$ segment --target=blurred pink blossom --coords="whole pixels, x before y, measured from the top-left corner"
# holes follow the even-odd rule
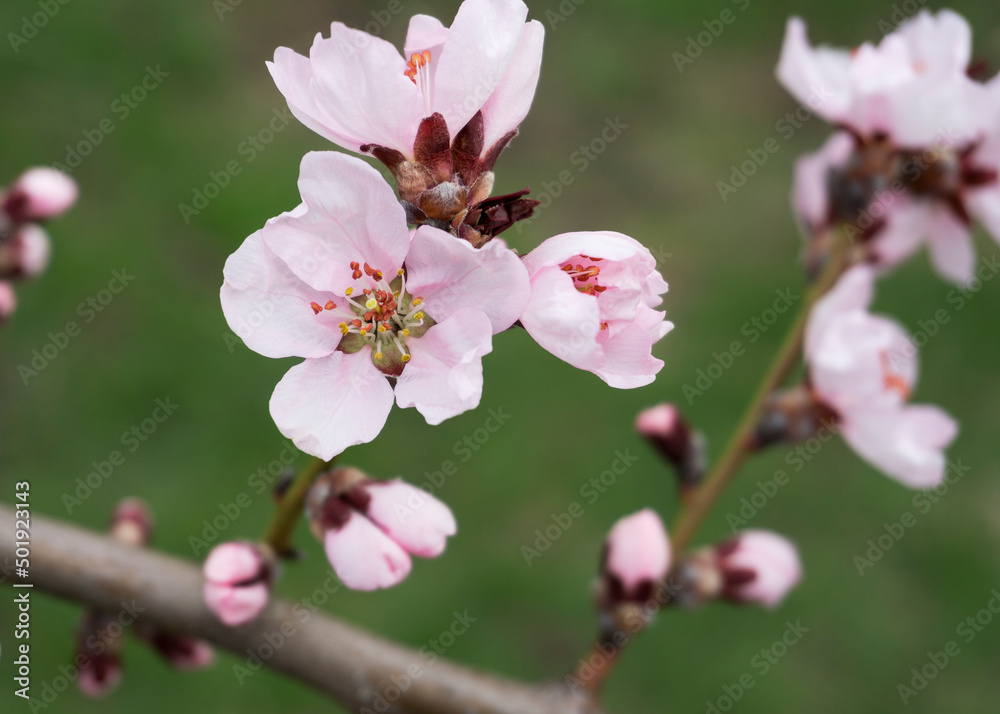
[[[939,484],[944,477],[945,461],[943,450],[957,435],[957,423],[939,407],[907,404],[917,379],[917,363],[915,350],[905,331],[892,320],[867,313],[874,293],[874,270],[868,266],[858,266],[845,273],[837,284],[815,307],[809,321],[805,338],[805,350],[811,384],[816,398],[837,415],[845,440],[859,455],[890,476],[913,488],[928,488]]]
[[[645,509],[621,519],[614,524],[607,538],[605,559],[603,570],[606,578],[610,580],[613,601],[644,600],[650,596],[654,585],[667,575],[671,562],[671,547],[666,530],[659,516],[651,509]]]
[[[797,550],[792,542],[779,534],[764,530],[748,530],[740,533],[734,538],[716,547],[716,555],[723,581],[722,596],[740,603],[757,603],[773,610],[799,582],[802,576],[802,568]]]

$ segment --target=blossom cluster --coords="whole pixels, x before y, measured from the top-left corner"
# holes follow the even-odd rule
[[[464,0],[450,28],[423,14],[411,18],[403,53],[384,40],[333,22],[329,36],[317,35],[307,57],[281,47],[267,67],[296,119],[347,152],[375,158],[392,174],[395,190],[371,164],[346,152],[311,152],[302,159],[298,185],[302,202],[249,236],[225,264],[221,301],[226,320],[250,349],[270,358],[303,358],[282,377],[270,399],[270,412],[279,430],[304,451],[326,461],[381,434],[393,405],[415,408],[431,426],[479,406],[483,388],[483,358],[492,352],[494,335],[519,326],[552,354],[620,389],[649,385],[664,363],[652,355],[652,346],[673,328],[660,306],[667,287],[649,250],[630,236],[610,231],[564,233],[546,240],[522,257],[497,236],[531,214],[537,204],[525,190],[493,197],[498,158],[517,135],[532,103],[540,72],[544,29],[520,0]],[[313,528],[338,576],[348,587],[365,590],[395,585],[409,574],[412,556],[436,557],[457,527],[451,511],[441,502],[400,480],[378,483],[355,469],[338,469],[321,476],[310,492],[308,508]],[[262,613],[273,574],[267,555],[254,545],[234,543],[217,547],[206,563],[206,603],[226,624],[239,625]]]
[[[516,135],[530,107],[539,76],[544,30],[520,0],[465,0],[450,27],[422,14],[411,19],[403,54],[385,40],[333,23],[329,38],[318,34],[307,57],[280,47],[268,68],[294,115],[308,127],[347,151],[375,157],[391,171],[397,194],[371,165],[343,153],[314,152],[302,159],[299,183],[302,203],[250,236],[227,262],[221,300],[229,324],[250,348],[268,357],[304,357],[275,387],[270,410],[279,430],[305,451],[328,461],[351,445],[369,442],[381,432],[393,404],[415,408],[433,425],[478,406],[483,388],[483,357],[492,351],[492,336],[519,324],[545,349],[574,366],[593,372],[614,388],[632,388],[649,384],[664,363],[651,355],[652,346],[673,327],[659,307],[667,288],[648,249],[628,236],[608,231],[567,233],[549,239],[522,258],[496,236],[519,220],[530,216],[536,203],[524,191],[492,198],[497,160]]]
[[[54,169],[39,167],[30,169],[17,178],[12,185],[0,191],[0,324],[7,320],[16,309],[16,296],[12,281],[33,279],[47,267],[51,251],[50,239],[40,224],[65,212],[75,203],[78,191],[76,183],[68,176]]]
[[[819,152],[798,160],[793,202],[806,230],[808,257],[824,256],[838,239],[849,239],[851,267],[813,311],[804,341],[812,403],[838,424],[845,440],[862,457],[903,484],[920,489],[938,485],[945,476],[944,448],[956,437],[957,424],[939,407],[908,404],[918,373],[916,349],[902,327],[886,317],[869,314],[876,280],[926,244],[937,273],[949,280],[964,285],[974,278],[975,255],[971,234],[973,218],[980,220],[993,238],[1000,242],[1000,75],[983,83],[972,60],[971,30],[967,22],[953,11],[943,10],[935,15],[923,10],[875,45],[865,44],[851,51],[809,46],[803,21],[790,19],[777,72],[782,83],[799,100],[816,93],[826,98],[814,109],[838,128]]]

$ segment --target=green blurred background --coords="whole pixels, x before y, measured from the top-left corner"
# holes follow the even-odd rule
[[[382,477],[401,475],[420,484],[449,459],[459,467],[437,492],[456,512],[461,530],[442,559],[418,563],[404,585],[376,595],[339,591],[323,609],[418,647],[437,637],[465,609],[478,621],[446,654],[459,661],[529,679],[561,677],[584,651],[596,627],[587,595],[604,534],[616,518],[650,504],[670,519],[676,509],[671,476],[631,430],[634,413],[659,400],[678,400],[718,451],[774,351],[789,316],[752,343],[742,326],[772,305],[775,290],[800,291],[799,239],[787,205],[792,163],[797,155],[818,146],[830,129],[816,118],[786,137],[775,126],[796,105],[772,79],[786,16],[805,15],[815,39],[843,45],[878,39],[898,6],[886,3],[578,1],[537,0],[530,11],[548,26],[543,73],[533,110],[499,164],[497,193],[529,187],[552,198],[534,221],[505,235],[522,252],[567,229],[615,229],[634,235],[654,249],[671,288],[666,305],[678,328],[655,349],[666,365],[653,387],[620,392],[548,355],[519,330],[500,336],[485,363],[487,378],[481,407],[432,429],[412,410],[396,410],[378,442],[350,450],[345,460]],[[269,360],[232,343],[217,297],[225,258],[266,219],[297,204],[296,176],[303,153],[332,146],[294,121],[257,152],[240,147],[286,106],[263,65],[279,45],[303,52],[332,19],[363,27],[388,2],[77,2],[66,3],[25,45],[0,42],[2,181],[29,165],[54,163],[109,117],[115,127],[75,171],[83,192],[78,208],[53,226],[54,264],[38,282],[20,288],[21,308],[0,337],[0,500],[11,501],[14,481],[31,480],[34,510],[101,529],[119,498],[139,494],[156,509],[156,547],[193,558],[189,539],[243,491],[254,499],[222,536],[256,538],[271,512],[271,502],[248,487],[248,477],[277,457],[284,446],[266,410],[272,387],[292,362]],[[951,318],[922,351],[923,378],[916,399],[941,404],[963,424],[951,453],[971,470],[924,514],[914,506],[913,494],[866,466],[838,441],[827,446],[800,472],[787,468],[784,449],[754,459],[700,535],[705,542],[728,535],[727,517],[781,468],[792,478],[749,522],[789,534],[800,546],[808,576],[778,612],[715,606],[696,613],[667,613],[628,653],[606,692],[612,713],[703,712],[746,673],[755,683],[733,707],[737,711],[994,712],[1000,699],[1000,622],[991,623],[967,645],[955,628],[986,605],[1000,582],[1000,458],[996,454],[1000,287],[990,282],[958,311],[922,254],[882,284],[877,305],[913,330],[943,307]],[[123,687],[99,704],[68,691],[49,711],[96,712],[339,710],[321,696],[266,671],[238,686],[231,669],[242,660],[222,653],[215,669],[183,676],[166,669],[144,646],[128,641]],[[38,596],[33,609],[34,692],[70,660],[79,606]],[[63,496],[153,411],[156,399],[171,398],[180,408],[69,516]],[[307,560],[287,568],[276,590],[292,599],[306,596],[327,577],[322,550],[302,526],[297,536]],[[955,3],[974,25],[976,54],[1000,68],[1000,15],[994,2]],[[961,654],[905,707],[896,688],[953,639]],[[736,194],[722,202],[716,184],[772,136],[781,147]],[[574,501],[585,514],[529,567],[520,550]],[[918,523],[861,577],[853,560],[908,510]],[[736,339],[747,352],[691,405],[682,390]],[[382,34],[401,45],[408,15],[422,11],[450,21],[458,0],[407,0]],[[83,332],[26,385],[18,370],[72,320]],[[580,487],[611,465],[619,449],[640,459],[593,505],[581,498]],[[178,209],[232,160],[242,171],[188,224]],[[674,55],[728,7],[737,19],[680,72]],[[789,619],[810,629],[766,674],[753,658],[783,634]],[[483,426],[491,407],[512,415],[505,425],[464,462],[454,446]],[[170,75],[125,117],[112,103],[142,81],[149,65]],[[77,311],[122,268],[136,278],[98,314]],[[597,138],[609,119],[628,126],[584,171],[578,149]],[[17,34],[39,4],[20,0],[0,5],[0,29]],[[13,697],[9,656],[0,663],[3,711],[28,709]],[[8,590],[0,601],[0,644],[9,652],[14,612]],[[1000,252],[982,233],[976,239],[984,257]],[[573,181],[553,195],[561,171]]]

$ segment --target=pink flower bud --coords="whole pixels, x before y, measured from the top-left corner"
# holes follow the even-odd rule
[[[248,623],[261,614],[268,602],[271,576],[271,567],[259,549],[252,544],[240,542],[229,542],[216,547],[207,557],[203,570],[206,581],[204,588],[204,599],[207,605],[225,625],[233,627]]]
[[[311,490],[308,502],[308,511],[314,533],[324,544],[328,559],[342,582],[351,589],[364,590],[392,587],[407,577],[412,567],[410,556],[437,557],[445,550],[447,538],[457,532],[454,516],[444,504],[429,494],[399,479],[383,482],[372,480],[357,468],[337,468],[319,478]]]
[[[412,566],[410,558],[406,551],[363,515],[351,511],[346,522],[340,528],[328,530],[324,537],[326,555],[341,581],[349,588],[366,591],[395,586],[408,576]]]
[[[17,303],[16,295],[12,285],[4,281],[0,281],[0,326],[14,313]]]
[[[612,527],[607,539],[603,569],[604,575],[610,587],[611,598],[615,601],[643,600],[650,596],[655,583],[665,577],[670,568],[671,558],[669,538],[660,517],[651,509],[646,509],[621,519]]]
[[[78,687],[84,695],[95,698],[107,696],[119,686],[122,676],[122,671],[120,655],[123,629],[117,619],[106,613],[95,610],[88,610],[78,628],[76,639],[76,659],[80,672],[77,682]]]
[[[802,578],[802,568],[796,548],[789,540],[773,532],[762,530],[749,530],[741,533],[734,539],[715,547],[724,582],[722,592],[723,596],[734,601],[744,603],[758,603],[770,609],[777,607],[787,594]]]
[[[152,516],[147,505],[139,498],[128,498],[119,503],[111,519],[110,528],[112,536],[119,541],[137,547],[143,547],[147,545],[152,531]]]
[[[635,423],[636,431],[646,438],[677,471],[682,488],[691,488],[698,485],[706,470],[705,442],[703,436],[691,429],[676,406],[667,402],[644,410],[638,416]]]
[[[137,636],[151,647],[167,662],[176,669],[187,671],[201,669],[211,666],[215,660],[215,652],[210,644],[202,640],[187,636],[166,632],[149,625],[138,622],[135,627]]]
[[[76,201],[78,194],[77,184],[71,177],[57,170],[45,167],[31,168],[21,175],[9,189],[3,200],[3,209],[14,222],[18,223],[47,220],[58,216],[70,208]]]
[[[445,549],[447,537],[453,536],[457,531],[456,521],[450,509],[440,501],[426,492],[399,479],[387,482],[370,483],[366,489],[371,498],[366,515],[393,540],[409,552],[420,557],[438,557]]]
[[[48,235],[39,225],[27,224],[18,228],[5,240],[0,240],[0,278],[33,278],[42,273],[50,261],[51,245]]]

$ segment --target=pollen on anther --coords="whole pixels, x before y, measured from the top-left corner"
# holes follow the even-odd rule
[[[315,302],[311,302],[310,305],[315,314],[319,314],[323,309],[319,304]]]
[[[376,352],[374,356],[375,356],[375,359],[381,359],[383,358],[383,354],[380,352]]]
[[[336,309],[337,305],[331,300],[325,304],[324,308],[327,310],[332,310]]]
[[[422,320],[424,318],[424,314],[422,312],[418,312],[414,315],[414,319],[418,320]]]
[[[348,326],[346,322],[341,322],[338,327],[342,333],[346,335],[347,334],[349,330]]]
[[[407,329],[402,329],[399,334],[405,338],[410,336],[410,331]]]
[[[409,354],[405,354],[401,356],[401,360],[403,363],[407,363],[410,361],[411,357]]]
[[[378,306],[378,301],[374,298],[370,298],[365,302],[365,307],[372,310]]]
[[[351,296],[353,292],[353,287],[348,287],[347,289],[346,287],[345,294],[347,296]]]

